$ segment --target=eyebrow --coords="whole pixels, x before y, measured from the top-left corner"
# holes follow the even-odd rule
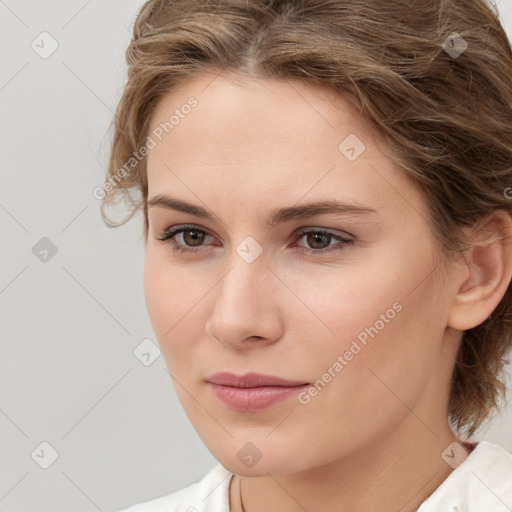
[[[335,200],[312,202],[297,206],[293,206],[272,210],[267,220],[267,225],[272,226],[288,221],[296,219],[302,219],[318,215],[331,214],[378,214],[378,211],[372,208],[355,203],[351,203]],[[216,220],[216,216],[207,210],[199,206],[191,204],[185,201],[163,195],[158,195],[149,199],[148,203],[148,207],[161,207],[178,211],[189,214],[212,221]]]

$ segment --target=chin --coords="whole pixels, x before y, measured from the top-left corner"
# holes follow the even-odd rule
[[[231,438],[224,443],[206,444],[213,456],[229,471],[235,474],[249,477],[273,475],[278,476],[299,472],[323,464],[318,460],[318,454],[313,453],[309,454],[303,452],[303,445],[297,446],[290,444],[286,445],[286,440],[277,436],[272,440],[266,438],[268,431],[260,437],[252,435],[252,441],[248,440],[249,436],[245,435],[242,439],[238,440]]]

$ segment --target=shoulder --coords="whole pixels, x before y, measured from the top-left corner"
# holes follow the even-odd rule
[[[500,446],[482,440],[463,462],[448,477],[440,486],[419,508],[417,512],[432,512],[444,509],[460,512],[480,512],[484,510],[491,510],[495,512],[506,512],[512,510],[512,455]]]
[[[119,512],[224,512],[229,510],[229,485],[232,474],[219,463],[199,481],[172,493],[152,500],[134,505]]]

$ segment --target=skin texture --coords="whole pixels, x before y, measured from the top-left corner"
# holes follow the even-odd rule
[[[148,154],[148,198],[166,194],[207,209],[217,217],[212,221],[159,206],[149,207],[144,283],[147,309],[179,398],[191,422],[213,455],[228,469],[241,477],[244,511],[352,511],[415,510],[453,470],[440,455],[456,438],[447,421],[447,403],[451,372],[462,332],[484,321],[501,300],[512,275],[511,248],[501,241],[488,241],[491,226],[510,236],[512,219],[507,214],[491,219],[477,240],[481,245],[450,266],[446,275],[437,258],[438,248],[427,223],[428,213],[424,199],[391,159],[378,149],[375,135],[348,100],[323,86],[265,78],[232,81],[230,75],[198,74],[162,99],[152,117],[150,131],[166,120],[192,96],[199,102]],[[263,373],[313,383],[322,377],[365,329],[375,325],[394,305],[400,308],[359,351],[306,405],[292,398],[258,412],[235,412],[219,402],[203,379],[219,371]],[[378,214],[328,214],[288,221],[270,228],[265,221],[271,210],[319,200],[345,200],[376,209]],[[168,228],[186,223],[207,232],[201,243],[180,233],[173,238],[176,244],[198,250],[197,254],[173,252],[170,243],[157,240]],[[367,149],[352,162],[337,147],[350,134],[357,135]],[[236,252],[247,237],[253,237],[264,251],[250,264]],[[336,239],[297,235],[301,228],[320,229],[350,237],[354,242],[343,247]],[[261,458],[250,468],[236,455],[243,447]],[[337,248],[322,255],[300,251]],[[237,498],[231,488],[232,510],[237,510]]]

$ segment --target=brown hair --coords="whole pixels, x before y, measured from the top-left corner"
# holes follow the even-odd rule
[[[142,208],[144,213],[144,232],[147,240],[147,185],[145,147],[152,113],[161,97],[189,77],[201,71],[234,72],[251,76],[289,78],[330,86],[354,103],[378,131],[395,160],[425,195],[430,211],[429,223],[444,256],[462,255],[461,246],[467,243],[460,228],[473,225],[498,209],[512,214],[512,201],[506,192],[512,185],[512,48],[496,12],[483,0],[150,0],[143,5],[134,25],[134,39],[126,51],[129,77],[116,113],[108,177],[102,192],[102,215],[109,228],[123,224]],[[512,290],[510,284],[503,299],[484,323],[464,332],[453,374],[449,400],[449,419],[456,430],[472,435],[493,410],[506,389],[499,377],[512,343]],[[104,208],[121,200],[128,201],[132,209],[124,220],[116,224],[105,215]],[[136,201],[130,191],[141,193]]]

